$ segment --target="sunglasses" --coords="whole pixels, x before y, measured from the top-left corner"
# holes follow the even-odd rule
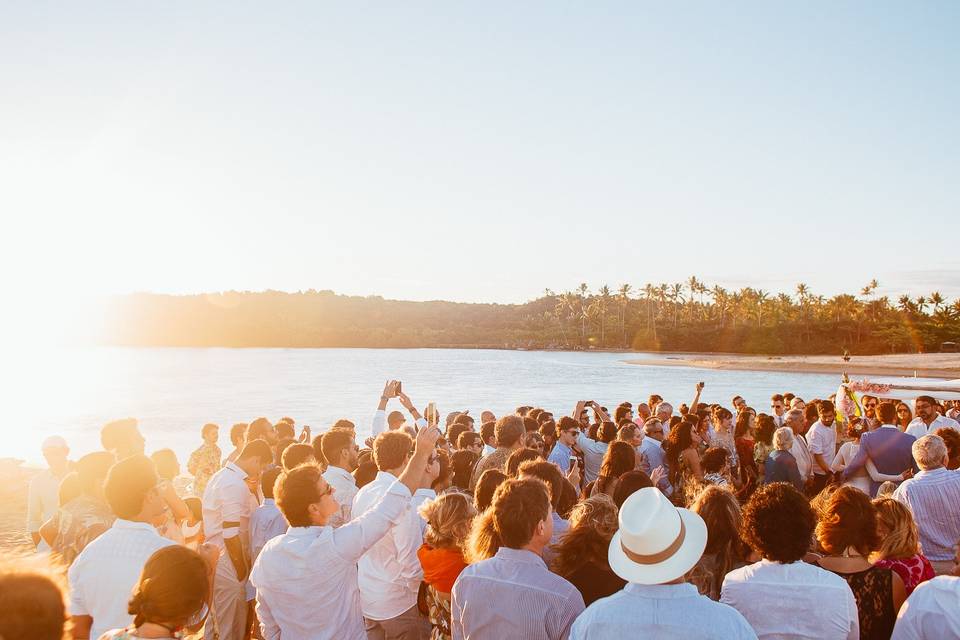
[[[333,486],[327,483],[325,489],[319,492],[318,497],[322,498],[328,495],[332,495],[334,491]]]
[[[573,435],[574,437],[578,437],[580,433],[580,431],[576,430],[569,430],[564,433],[567,433]]]

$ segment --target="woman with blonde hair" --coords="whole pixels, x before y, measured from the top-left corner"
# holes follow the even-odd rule
[[[476,512],[471,500],[466,494],[453,492],[444,494],[423,504],[418,511],[427,523],[423,543],[417,552],[424,574],[426,608],[432,627],[431,640],[448,640],[451,636],[450,592],[457,578],[466,565],[463,552]]]
[[[910,511],[903,503],[891,498],[877,498],[873,503],[877,511],[878,531],[880,535],[879,546],[871,557],[874,566],[891,569],[898,574],[903,581],[908,597],[919,584],[935,577],[935,572],[930,562],[921,552],[918,529]]]
[[[613,501],[606,494],[599,494],[577,504],[571,511],[568,530],[554,547],[555,555],[551,568],[553,572],[565,578],[579,590],[587,606],[596,600],[613,594],[623,588],[626,582],[612,571],[608,562],[608,548],[611,539],[618,528],[618,510]]]

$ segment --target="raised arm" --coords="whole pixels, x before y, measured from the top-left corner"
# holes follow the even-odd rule
[[[696,414],[696,410],[699,403],[702,391],[705,385],[703,381],[697,383],[695,389],[696,389],[694,398],[689,407],[690,413]]]
[[[372,438],[376,438],[378,435],[386,430],[386,416],[385,411],[390,398],[396,397],[396,381],[389,379],[386,383],[380,398],[379,403],[372,422],[371,429]]]
[[[414,421],[418,428],[422,428],[426,425],[426,421],[415,405],[406,394],[398,391],[397,396],[403,406],[414,419]]]

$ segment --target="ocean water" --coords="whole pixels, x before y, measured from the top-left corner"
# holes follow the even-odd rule
[[[0,457],[22,458],[32,465],[41,461],[39,445],[47,435],[58,434],[67,438],[74,458],[99,448],[99,427],[108,420],[129,416],[137,417],[147,441],[147,453],[167,446],[177,451],[182,463],[200,441],[199,430],[206,421],[220,424],[220,445],[225,454],[230,450],[229,426],[263,415],[275,421],[287,414],[299,425],[310,424],[315,435],[343,416],[356,422],[359,434],[367,434],[385,381],[390,378],[403,380],[403,389],[420,409],[433,400],[444,416],[451,411],[468,409],[476,417],[486,408],[500,416],[523,404],[542,406],[558,415],[570,413],[578,399],[593,399],[611,408],[625,400],[637,403],[656,392],[672,403],[691,402],[697,380],[707,383],[701,400],[727,404],[739,393],[758,411],[767,410],[771,393],[791,391],[805,398],[826,397],[837,389],[837,375],[781,372],[720,371],[683,367],[637,366],[624,361],[663,358],[664,354],[421,349],[408,350],[350,349],[95,348],[54,351],[29,358],[29,365],[13,367],[6,379],[7,417],[0,427]],[[403,409],[395,399],[387,409]]]

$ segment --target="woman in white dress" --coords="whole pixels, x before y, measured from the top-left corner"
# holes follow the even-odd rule
[[[837,453],[831,465],[831,469],[835,472],[842,472],[855,457],[859,450],[861,437],[864,432],[864,426],[860,418],[851,418],[847,431],[847,435],[851,440],[844,442]],[[847,479],[843,484],[853,486],[870,496],[871,486],[871,481],[881,482],[889,480],[898,482],[902,480],[901,476],[884,474],[878,472],[872,460],[868,459],[866,464]]]

